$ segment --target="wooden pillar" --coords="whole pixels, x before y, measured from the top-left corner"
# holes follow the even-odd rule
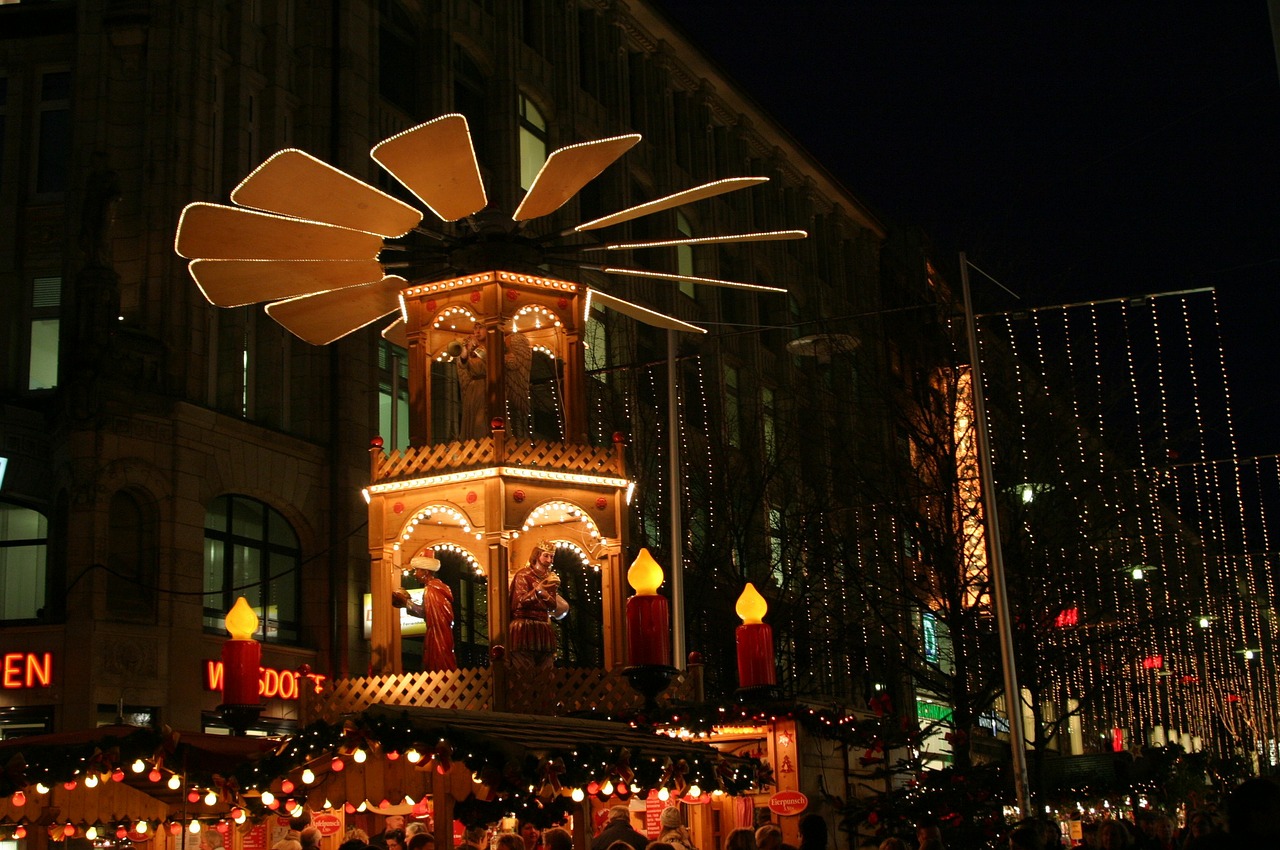
[[[489,621],[490,646],[500,645],[507,647],[507,626],[510,614],[509,583],[509,550],[502,540],[500,532],[489,535],[487,571],[488,575]],[[493,674],[494,700],[496,710],[505,710],[507,705],[506,667],[505,660],[494,660],[490,666]]]
[[[618,547],[610,547],[605,556],[605,562],[601,569],[602,615],[605,636],[604,647],[604,666],[607,671],[626,665],[625,642],[625,602],[629,588],[625,576],[628,565],[622,563],[622,553]]]

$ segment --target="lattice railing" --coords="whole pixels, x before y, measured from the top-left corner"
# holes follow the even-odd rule
[[[404,450],[390,453],[379,460],[373,477],[375,482],[392,479],[439,473],[445,470],[455,471],[494,465],[494,438],[487,437],[476,440],[457,441],[436,445],[413,447]]]
[[[492,437],[417,447],[375,456],[372,477],[374,483],[385,481],[495,466],[507,466],[583,474],[618,476],[625,474],[622,462],[615,449],[584,444],[528,440],[517,441]]]
[[[407,673],[373,677],[333,679],[319,693],[307,692],[303,695],[303,723],[322,719],[332,722],[344,714],[358,712],[374,705],[427,707],[466,710],[493,710],[493,676],[489,668]]]
[[[580,444],[538,441],[530,441],[507,446],[506,465],[528,467],[586,474],[611,475],[622,475],[613,449]]]
[[[612,671],[590,668],[557,668],[538,675],[536,688],[515,680],[508,685],[505,702],[495,698],[494,670],[489,668],[408,673],[382,676],[331,680],[319,693],[310,692],[303,695],[303,722],[307,723],[321,719],[332,722],[344,714],[359,712],[373,705],[427,707],[477,711],[503,710],[512,712],[564,716],[590,711],[619,714],[640,709],[643,701],[619,670]],[[694,671],[684,671],[677,674],[658,702],[695,702],[698,695]]]

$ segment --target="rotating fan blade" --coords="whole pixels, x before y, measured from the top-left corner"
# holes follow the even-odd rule
[[[328,291],[267,304],[266,313],[296,336],[314,345],[325,345],[343,337],[399,309],[399,292],[409,284],[404,278],[392,275],[372,283]]]
[[[783,293],[789,291],[783,288],[744,282],[739,282],[716,279],[624,268],[605,267],[600,270],[608,274],[649,278],[667,280],[674,282],[687,282],[721,287],[745,289],[758,291]]]
[[[378,234],[388,238],[403,236],[423,220],[419,211],[397,199],[300,150],[286,149],[271,156],[237,186],[231,193],[231,200],[238,205]]]
[[[693,237],[682,239],[644,242],[614,243],[599,245],[584,246],[579,250],[586,252],[671,247],[685,245],[717,244],[735,242],[754,242],[802,239],[807,238],[807,232],[802,230],[788,230],[705,237]]]
[[[214,204],[199,202],[188,205],[182,212],[175,242],[175,251],[187,259],[244,259],[327,260],[375,259],[383,244],[380,236],[351,229]]]
[[[760,184],[770,179],[766,177],[742,177],[715,181],[616,212],[607,216],[578,225],[565,233],[580,232],[602,228],[718,195]]]
[[[448,114],[405,131],[378,144],[371,151],[371,157],[405,186],[443,221],[456,221],[483,209],[488,202],[465,117],[459,114]]]
[[[375,260],[215,260],[197,259],[189,262],[189,272],[204,295],[212,304],[221,307],[235,307],[265,301],[273,301],[381,280],[384,273],[381,264]]]
[[[532,185],[512,217],[516,221],[523,221],[546,215],[556,211],[584,186],[641,140],[637,133],[567,146],[554,151],[547,159],[536,176]]]
[[[701,333],[707,333],[705,329],[696,326],[630,302],[606,294],[598,290],[589,290],[591,303],[595,303],[622,314],[648,325],[661,328]]]

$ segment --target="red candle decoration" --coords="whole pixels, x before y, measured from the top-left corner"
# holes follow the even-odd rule
[[[775,685],[776,679],[771,627],[761,621],[767,610],[767,603],[751,583],[747,583],[735,606],[736,613],[744,621],[736,630],[737,657],[740,689]]]
[[[628,571],[627,578],[635,592],[626,604],[626,624],[628,659],[630,666],[649,665],[670,666],[669,600],[656,592],[663,580],[662,570],[646,549],[642,549]]]
[[[261,646],[252,636],[257,629],[259,621],[257,616],[244,597],[239,597],[225,619],[225,625],[231,636],[223,645],[222,651],[223,673],[223,704],[228,705],[258,705]]]

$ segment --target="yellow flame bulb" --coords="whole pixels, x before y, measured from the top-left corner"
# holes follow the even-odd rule
[[[259,625],[259,619],[245,597],[241,596],[237,600],[230,612],[225,616],[225,627],[233,639],[240,640],[251,640]]]
[[[755,589],[752,583],[747,583],[735,606],[736,613],[742,619],[744,624],[760,624],[767,611],[767,603],[763,596]]]
[[[664,576],[661,568],[651,555],[647,548],[642,548],[638,556],[628,570],[627,577],[629,583],[639,596],[649,596],[656,595],[658,587],[663,583]]]

